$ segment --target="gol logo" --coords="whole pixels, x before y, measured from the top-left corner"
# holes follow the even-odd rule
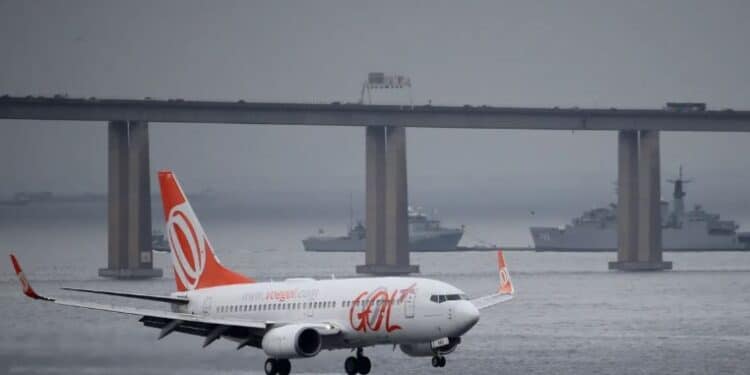
[[[207,242],[205,234],[189,205],[183,203],[173,207],[169,214],[166,226],[166,230],[171,249],[173,266],[177,276],[187,290],[195,289],[206,264],[206,250]]]
[[[356,331],[365,332],[369,330],[373,332],[377,332],[384,328],[386,332],[390,332],[403,329],[400,325],[391,323],[392,308],[395,302],[403,303],[407,296],[415,293],[416,284],[414,284],[404,289],[397,289],[390,293],[385,287],[378,288],[371,292],[361,292],[352,302],[349,313],[350,324]]]

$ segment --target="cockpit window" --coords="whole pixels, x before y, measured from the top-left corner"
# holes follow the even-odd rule
[[[446,295],[431,295],[430,300],[431,301],[435,303],[442,303],[448,301],[463,300],[467,299],[466,298],[464,294],[448,294]]]

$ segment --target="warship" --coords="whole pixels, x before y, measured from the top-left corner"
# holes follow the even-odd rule
[[[661,201],[662,247],[668,251],[735,251],[749,249],[747,234],[737,234],[738,225],[733,220],[721,220],[720,215],[707,212],[698,204],[692,210],[685,212],[685,196],[684,185],[692,181],[682,177],[682,166],[676,179],[668,180],[674,187],[671,203]],[[600,207],[585,212],[579,217],[573,219],[571,223],[560,228],[552,227],[531,227],[530,230],[536,251],[617,251],[617,204],[610,204],[609,207]]]
[[[171,252],[170,247],[167,239],[163,232],[159,230],[152,230],[151,239],[151,245],[153,251],[162,252]]]
[[[464,228],[447,228],[441,226],[441,222],[432,215],[427,215],[420,209],[413,209],[409,206],[408,215],[409,239],[409,247],[411,251],[424,252],[456,251],[458,243],[463,235]],[[344,236],[329,236],[321,235],[308,237],[302,241],[305,251],[330,252],[360,252],[365,250],[366,229],[360,220],[355,226],[350,222],[348,233]]]

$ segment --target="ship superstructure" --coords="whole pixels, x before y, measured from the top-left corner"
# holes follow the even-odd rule
[[[420,209],[413,209],[409,207],[408,219],[409,233],[409,246],[411,251],[423,252],[428,251],[455,251],[460,240],[463,235],[463,228],[447,228],[442,226],[440,220],[436,219],[434,215],[428,215]],[[360,222],[355,225],[350,225],[347,235],[343,236],[329,236],[321,235],[308,237],[302,241],[305,251],[340,252],[350,252],[365,251],[366,227]]]
[[[685,212],[685,196],[684,185],[693,181],[683,178],[681,166],[678,177],[668,181],[674,185],[671,204],[667,202],[661,202],[662,233],[662,246],[665,250],[678,251],[706,251],[741,250],[747,248],[746,244],[739,240],[737,231],[738,226],[733,220],[722,220],[719,215],[705,211],[701,205],[695,205],[692,210]],[[617,208],[614,203],[608,206],[588,210],[561,228],[547,227],[530,227],[536,251],[615,251],[617,247]]]

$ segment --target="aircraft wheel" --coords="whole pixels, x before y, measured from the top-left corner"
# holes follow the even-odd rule
[[[357,369],[360,374],[365,375],[369,374],[369,373],[371,369],[371,362],[369,358],[364,356],[360,356],[362,357],[357,358]]]
[[[345,366],[345,372],[349,375],[356,375],[358,371],[357,360],[357,358],[353,357],[348,357],[345,361],[344,368]]]
[[[264,368],[265,374],[268,375],[277,375],[278,373],[278,365],[276,360],[271,358],[268,358],[265,363]]]
[[[444,356],[440,356],[442,357],[439,357],[439,367],[445,367],[446,363],[446,358]]]
[[[440,357],[436,356],[433,356],[431,362],[432,366],[436,368],[439,367],[440,367]]]
[[[289,375],[291,371],[291,364],[289,360],[287,359],[280,359],[278,360],[277,361],[277,371],[279,375]]]

